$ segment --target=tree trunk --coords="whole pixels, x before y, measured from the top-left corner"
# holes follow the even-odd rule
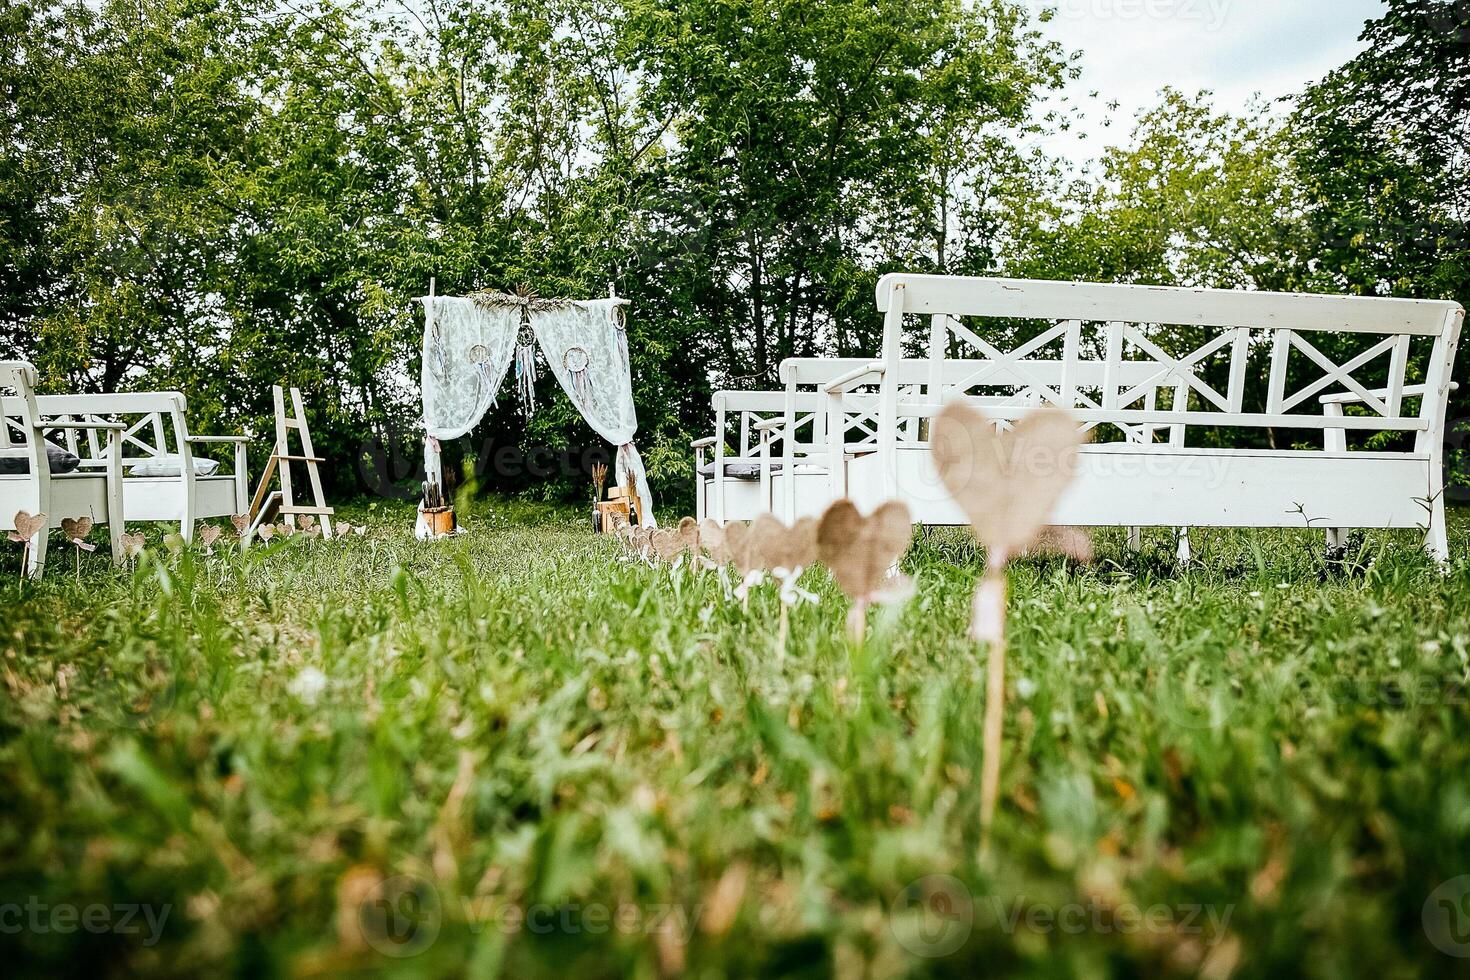
[[[755,371],[762,379],[766,376],[768,369],[768,355],[763,296],[763,271],[760,250],[760,241],[758,233],[754,228],[748,232],[748,240],[751,274],[750,284],[752,325],[755,343]]]

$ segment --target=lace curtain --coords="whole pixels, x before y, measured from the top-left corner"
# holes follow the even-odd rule
[[[638,426],[633,399],[630,368],[620,302],[611,299],[575,302],[532,312],[529,321],[552,372],[576,408],[598,434],[618,448],[615,464],[615,478],[620,486],[632,481],[644,507],[644,523],[652,526],[651,497],[642,460],[632,440]]]
[[[425,428],[431,439],[453,439],[467,433],[493,404],[515,355],[522,314],[528,315],[531,329],[550,369],[574,406],[598,435],[617,447],[615,473],[619,486],[632,481],[644,506],[644,524],[653,525],[650,493],[642,460],[631,439],[638,430],[621,304],[615,300],[564,302],[541,300],[525,304],[482,302],[472,298],[440,297],[426,299],[422,378]]]
[[[426,323],[422,352],[422,389],[425,427],[430,438],[454,439],[470,431],[494,404],[513,356],[521,312],[517,309],[487,308],[468,298],[440,297],[424,299]]]

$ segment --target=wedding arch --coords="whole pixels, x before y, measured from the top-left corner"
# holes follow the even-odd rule
[[[643,524],[655,526],[643,462],[633,440],[638,425],[633,401],[625,313],[628,300],[612,295],[607,299],[581,300],[543,298],[531,293],[476,292],[464,297],[435,296],[432,282],[429,295],[420,298],[426,308],[422,353],[423,420],[426,432],[425,467],[429,480],[442,486],[441,440],[458,438],[471,430],[496,402],[506,374],[514,367],[516,391],[527,412],[534,411],[537,374],[536,346],[570,401],[597,434],[615,447],[615,472],[618,485],[632,483],[640,499]]]

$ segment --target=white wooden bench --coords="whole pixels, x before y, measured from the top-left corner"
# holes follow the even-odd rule
[[[1432,556],[1448,559],[1442,465],[1446,405],[1464,309],[1450,302],[894,274],[880,280],[876,300],[884,321],[874,453],[852,457],[841,468],[849,494],[865,508],[894,497],[904,500],[920,524],[963,524],[966,520],[944,490],[931,464],[925,421],[953,398],[975,400],[1004,424],[1046,404],[1067,409],[1095,438],[1081,453],[1077,476],[1053,515],[1053,523],[1082,526],[1307,527],[1324,529],[1333,543],[1349,528],[1422,528]],[[936,378],[921,401],[907,395],[902,355],[911,332],[922,338]],[[988,364],[968,374],[949,371],[953,346]],[[1353,375],[1374,362],[1386,363],[1385,384],[1372,389]],[[1029,327],[1008,351],[996,339],[1018,322]],[[1364,446],[1365,437],[1398,433],[1403,445]],[[1322,352],[1326,335],[1348,350],[1339,363]],[[1268,363],[1264,379],[1250,376],[1251,354]],[[1423,365],[1423,379],[1409,378],[1409,364]]]
[[[122,472],[115,450],[121,445],[122,424],[96,420],[77,424],[95,440],[101,432],[114,452],[105,468],[52,474],[34,389],[36,372],[28,362],[0,361],[0,458],[24,460],[24,474],[0,474],[0,531],[14,531],[16,511],[46,515],[48,528],[59,528],[63,520],[87,517],[108,527],[113,562],[122,561],[121,537],[123,533]],[[48,546],[48,530],[41,530],[30,541],[26,573],[37,578],[43,573]]]
[[[124,512],[128,521],[178,521],[183,539],[192,541],[197,520],[244,514],[249,504],[247,436],[195,436],[188,429],[185,398],[180,392],[139,392],[112,394],[45,395],[35,397],[47,431],[59,432],[69,450],[82,457],[82,468],[96,471],[111,465],[112,451],[99,442],[93,422],[116,421],[123,423],[120,445]],[[233,470],[227,473],[206,472],[210,464],[201,465],[194,449],[214,445],[233,446]]]
[[[785,359],[779,371],[785,389],[765,392],[719,391],[712,397],[716,435],[692,443],[696,456],[696,516],[711,516],[720,521],[747,520],[769,512],[789,523],[801,517],[818,515],[833,501],[847,494],[847,467],[855,458],[876,453],[879,385],[884,375],[881,364],[869,358],[825,359]],[[905,359],[901,366],[900,396],[905,400],[923,403],[931,389],[937,398],[946,388],[993,365],[987,360],[950,360],[938,365],[927,359]],[[1123,378],[1134,385],[1146,385],[1155,372],[1140,363],[1123,368]],[[1033,362],[1028,369],[1046,380],[1059,378],[1063,369],[1060,362]],[[910,415],[900,422],[904,442],[918,440],[922,421]],[[993,404],[1029,404],[1030,394],[1024,391],[1019,396],[981,399]],[[1002,365],[998,381],[1022,382],[1012,370]],[[1100,366],[1084,368],[1084,379],[1100,376]],[[1157,385],[1143,397],[1151,408],[1157,396]],[[736,451],[726,454],[727,443]]]

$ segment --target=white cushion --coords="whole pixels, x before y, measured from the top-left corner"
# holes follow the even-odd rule
[[[127,466],[126,472],[130,475],[141,477],[162,477],[179,476],[181,472],[181,460],[179,456],[171,454],[145,458]],[[192,460],[195,476],[210,476],[216,473],[220,465],[218,460],[196,457]]]

